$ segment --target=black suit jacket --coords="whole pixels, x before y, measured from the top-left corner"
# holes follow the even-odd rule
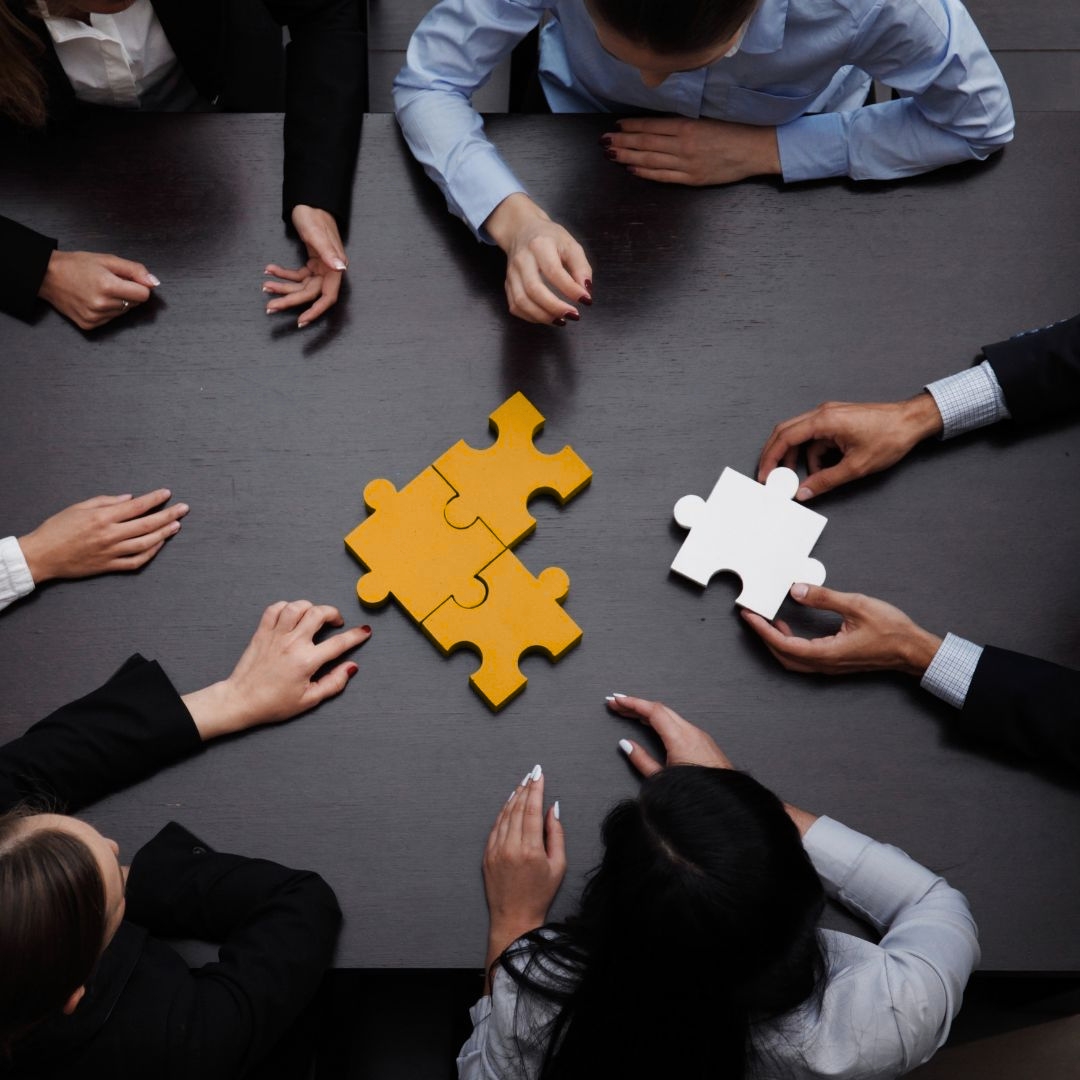
[[[332,956],[341,914],[330,888],[316,874],[214,851],[178,825],[170,824],[136,854],[129,873],[125,919],[87,984],[87,993],[71,1016],[55,1016],[17,1043],[11,1063],[0,1062],[0,1075],[15,1077],[151,1077],[155,1080],[233,1080],[265,1056],[312,997]],[[74,810],[202,748],[188,710],[157,664],[133,656],[101,689],[59,710],[0,750],[0,806],[6,808],[25,800],[42,800],[51,809]],[[193,971],[155,935],[221,942],[219,960]]]
[[[305,204],[329,211],[344,225],[347,215],[362,114],[366,106],[367,58],[363,0],[153,0],[154,8],[178,60],[202,97],[224,110],[247,108],[250,84],[265,67],[266,48],[260,14],[289,27],[290,42],[286,50],[283,216],[288,223],[294,205]],[[0,217],[0,310],[29,319],[56,240]],[[23,0],[3,0],[41,41],[44,50],[39,63],[48,88],[50,125],[73,123],[80,111],[43,21],[29,14]],[[21,137],[7,125],[8,139]]]
[[[1080,772],[1080,672],[1007,650],[985,646],[959,717],[959,726],[975,738],[986,739],[1010,751]],[[988,359],[1001,386],[1012,417],[1020,422],[1054,418],[1080,411],[1080,315],[1048,327],[984,347],[983,355]]]

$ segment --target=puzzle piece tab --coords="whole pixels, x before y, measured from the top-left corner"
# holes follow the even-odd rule
[[[346,547],[370,570],[358,580],[357,591],[362,603],[378,606],[392,596],[419,623],[450,598],[466,609],[484,602],[486,591],[476,575],[504,551],[504,547],[484,523],[477,521],[463,529],[453,527],[446,521],[445,506],[456,494],[443,477],[429,466],[399,492],[387,479],[372,480],[364,489],[364,501],[373,512],[345,538]]]
[[[497,434],[496,443],[480,451],[461,440],[435,461],[434,467],[460,495],[447,506],[447,519],[454,527],[463,528],[478,520],[482,521],[505,546],[511,547],[535,528],[536,522],[526,507],[532,495],[542,492],[554,494],[562,504],[583,489],[591,479],[592,471],[568,445],[556,453],[547,454],[537,450],[532,439],[544,425],[544,416],[518,391],[489,416],[490,424]]]
[[[543,650],[554,662],[580,640],[583,632],[559,604],[569,590],[569,578],[561,568],[549,567],[535,579],[512,552],[507,550],[481,572],[480,577],[487,587],[487,600],[475,608],[464,609],[453,599],[448,600],[423,621],[423,629],[446,655],[461,646],[469,646],[481,655],[481,666],[470,676],[470,684],[496,711],[523,689],[527,683],[518,666],[522,654]]]
[[[772,620],[794,582],[822,585],[826,570],[820,561],[808,557],[827,522],[827,517],[791,501],[799,486],[797,473],[781,466],[770,473],[764,486],[729,468],[725,468],[706,502],[696,495],[683,496],[674,507],[674,516],[680,525],[691,530],[670,567],[673,571],[705,587],[718,571],[732,571],[740,577],[743,587],[735,602]]]

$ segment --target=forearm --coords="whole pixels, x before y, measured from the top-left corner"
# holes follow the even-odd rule
[[[31,319],[36,307],[40,290],[44,281],[52,253],[57,247],[57,241],[0,215],[0,252],[4,252],[0,264],[0,310],[22,319]]]

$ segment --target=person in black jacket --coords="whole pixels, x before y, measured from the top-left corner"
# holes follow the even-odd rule
[[[352,628],[315,644],[312,639],[325,627],[344,624],[337,609],[301,601],[271,605],[229,678],[181,698],[158,664],[133,655],[101,688],[61,708],[0,750],[0,935],[0,1075],[16,1077],[125,1076],[208,1080],[240,1077],[263,1059],[311,999],[332,956],[342,916],[333,893],[317,874],[219,852],[172,822],[123,865],[116,845],[70,813],[197,751],[210,739],[296,716],[343,689],[358,667],[341,656],[370,637],[369,627]],[[221,942],[219,960],[194,970],[156,936]]]
[[[835,635],[808,640],[792,634],[787,624],[744,611],[742,615],[786,669],[831,674],[878,670],[900,670],[920,678],[923,687],[958,708],[959,726],[975,737],[985,738],[1025,754],[1080,772],[1080,672],[992,646],[981,647],[950,633],[943,640],[920,627],[896,608],[878,599],[797,583],[790,593],[800,604],[841,614],[843,623]],[[829,403],[775,426],[761,454],[758,477],[762,481],[778,464],[793,467],[804,448],[809,474],[796,496],[801,502],[897,463],[920,441],[933,435],[948,438],[1003,419],[1026,422],[1059,418],[1080,412],[1080,315],[983,348],[979,365],[929,385],[914,398],[890,404]],[[828,466],[825,461],[839,452],[839,462]]]
[[[48,0],[46,17],[35,0],[0,0],[0,128],[13,143],[26,133],[70,120],[79,110],[99,105],[155,111],[242,110],[250,104],[250,86],[266,67],[266,50],[280,49],[280,28],[263,26],[268,16],[289,28],[290,42],[286,52],[283,219],[295,228],[310,257],[302,268],[268,265],[263,290],[272,294],[267,313],[302,308],[297,326],[306,326],[336,302],[347,260],[339,229],[346,217],[366,88],[366,42],[359,0],[262,0],[265,12],[242,0]],[[56,240],[0,215],[0,310],[29,319],[40,296],[85,331],[100,326],[148,299],[161,282],[142,264],[110,254],[60,250]]]

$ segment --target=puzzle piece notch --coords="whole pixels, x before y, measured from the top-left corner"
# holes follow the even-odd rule
[[[449,598],[468,609],[484,603],[487,591],[477,575],[506,549],[481,520],[463,529],[452,527],[445,518],[446,503],[457,494],[434,468],[427,467],[399,492],[389,480],[375,478],[364,489],[364,501],[372,513],[344,538],[347,548],[369,571],[358,579],[357,592],[362,604],[373,606],[384,604],[392,595],[416,622],[421,622]]]
[[[707,500],[691,494],[678,500],[673,513],[678,524],[691,530],[670,567],[673,571],[705,587],[716,572],[729,571],[739,575],[743,587],[735,602],[772,620],[794,581],[823,584],[826,572],[821,561],[807,557],[827,523],[827,517],[791,501],[799,486],[796,472],[782,467],[772,470],[764,486],[730,468],[725,468]]]
[[[542,493],[554,495],[562,505],[579,492],[591,481],[592,471],[569,445],[551,454],[538,451],[533,441],[546,419],[521,392],[517,392],[489,415],[490,426],[496,434],[496,441],[489,447],[478,451],[462,439],[434,462],[434,467],[459,495],[447,504],[446,519],[451,526],[461,529],[481,520],[505,546],[511,547],[530,533],[536,526],[536,520],[528,511],[527,504],[532,496]]]
[[[487,587],[487,601],[478,607],[466,609],[450,598],[423,621],[423,630],[446,656],[464,646],[478,653],[482,663],[470,677],[470,684],[495,712],[525,688],[527,680],[518,667],[522,655],[540,650],[555,662],[580,640],[583,632],[561,605],[569,589],[569,576],[559,567],[548,567],[536,579],[512,552],[507,550],[481,572],[480,577]]]

